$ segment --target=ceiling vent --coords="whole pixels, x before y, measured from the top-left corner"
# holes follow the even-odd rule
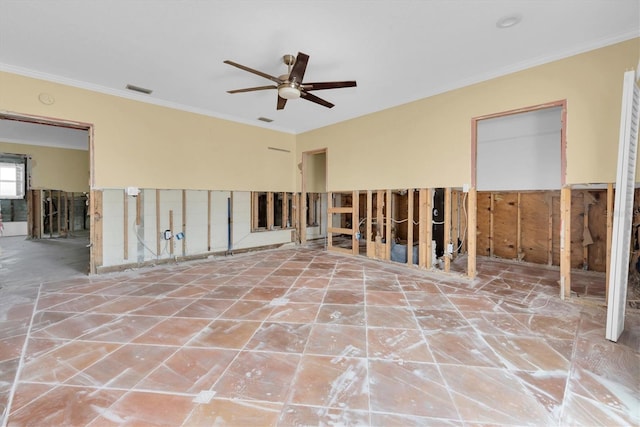
[[[273,119],[268,118],[264,117],[259,117],[258,120],[261,121],[268,123],[274,122],[273,121]]]
[[[129,84],[127,84],[126,87],[126,89],[137,92],[149,95],[150,94],[153,92],[151,89],[148,89],[141,87]]]

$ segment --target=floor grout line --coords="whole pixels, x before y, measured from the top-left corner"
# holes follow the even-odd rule
[[[34,319],[36,314],[36,310],[38,305],[42,287],[42,282],[38,287],[36,299],[33,305],[32,312],[30,317],[29,324],[20,355],[20,358],[13,383],[9,392],[9,395],[3,416],[2,427],[6,427],[11,413],[13,402],[22,371],[24,367],[26,351],[28,346]]]

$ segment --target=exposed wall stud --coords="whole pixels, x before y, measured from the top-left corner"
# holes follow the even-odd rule
[[[123,259],[127,261],[129,257],[128,254],[128,198],[127,191],[125,188],[123,191]]]
[[[560,203],[561,209],[561,222],[560,245],[560,297],[563,299],[569,299],[571,294],[570,267],[571,269],[571,189],[568,185],[561,189],[561,199]]]
[[[372,231],[373,216],[373,193],[371,190],[367,190],[366,207],[367,211],[366,212],[366,239],[367,257],[374,258],[375,256],[375,242],[372,237],[373,229]]]
[[[471,278],[475,278],[476,274],[476,258],[477,256],[476,251],[477,229],[477,192],[474,186],[469,190],[468,197],[468,210],[467,208],[468,216],[467,239],[468,243],[467,246],[468,250],[467,267],[467,275]]]
[[[414,189],[411,188],[407,190],[408,201],[407,212],[407,264],[412,267],[413,264],[413,242],[414,208]]]
[[[606,218],[606,294],[606,302],[608,305],[608,300],[610,281],[610,270],[611,256],[613,233],[613,221],[614,199],[614,187],[612,182],[607,185],[607,195]]]
[[[449,245],[452,243],[451,238],[451,188],[447,187],[445,190],[444,201],[444,244],[444,272],[450,272],[451,256],[452,256],[449,250]]]

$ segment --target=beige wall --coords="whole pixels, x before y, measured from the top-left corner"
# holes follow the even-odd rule
[[[460,187],[471,182],[471,118],[563,99],[567,99],[567,184],[614,182],[616,170],[622,74],[637,65],[640,54],[640,38],[628,41],[456,90],[296,136],[288,134],[98,93],[31,78],[0,72],[0,110],[91,123],[94,131],[94,183],[96,188],[120,188],[131,186],[147,188],[287,191],[300,190],[300,172],[297,167],[302,152],[327,147],[327,190],[338,190],[423,187]],[[52,94],[56,102],[48,107],[37,100],[42,92]],[[292,152],[269,150],[269,146],[281,148]]]
[[[31,187],[35,189],[52,189],[70,192],[87,192],[89,188],[89,155],[88,151],[19,144],[0,142],[0,152],[31,155]]]
[[[131,186],[148,188],[295,191],[295,135],[288,134],[117,97],[36,79],[0,72],[0,110],[92,124],[94,133],[94,183],[96,188],[120,188]],[[39,93],[47,93],[55,97],[55,104],[46,106],[38,101]],[[269,146],[280,148],[291,152],[268,150]]]
[[[640,55],[640,38],[628,41],[491,80],[299,135],[297,139],[299,160],[302,152],[328,146],[328,190],[335,190],[426,187],[460,187],[471,182],[471,118],[566,99],[567,103],[567,184],[615,182],[623,73],[637,66]]]

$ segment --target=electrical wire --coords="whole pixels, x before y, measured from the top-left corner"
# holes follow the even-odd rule
[[[138,226],[134,221],[133,225],[133,229],[138,241],[142,244],[144,248],[148,250],[156,259],[159,259],[159,254],[157,254],[151,249],[147,246],[145,242],[143,237],[140,236],[138,230]]]

